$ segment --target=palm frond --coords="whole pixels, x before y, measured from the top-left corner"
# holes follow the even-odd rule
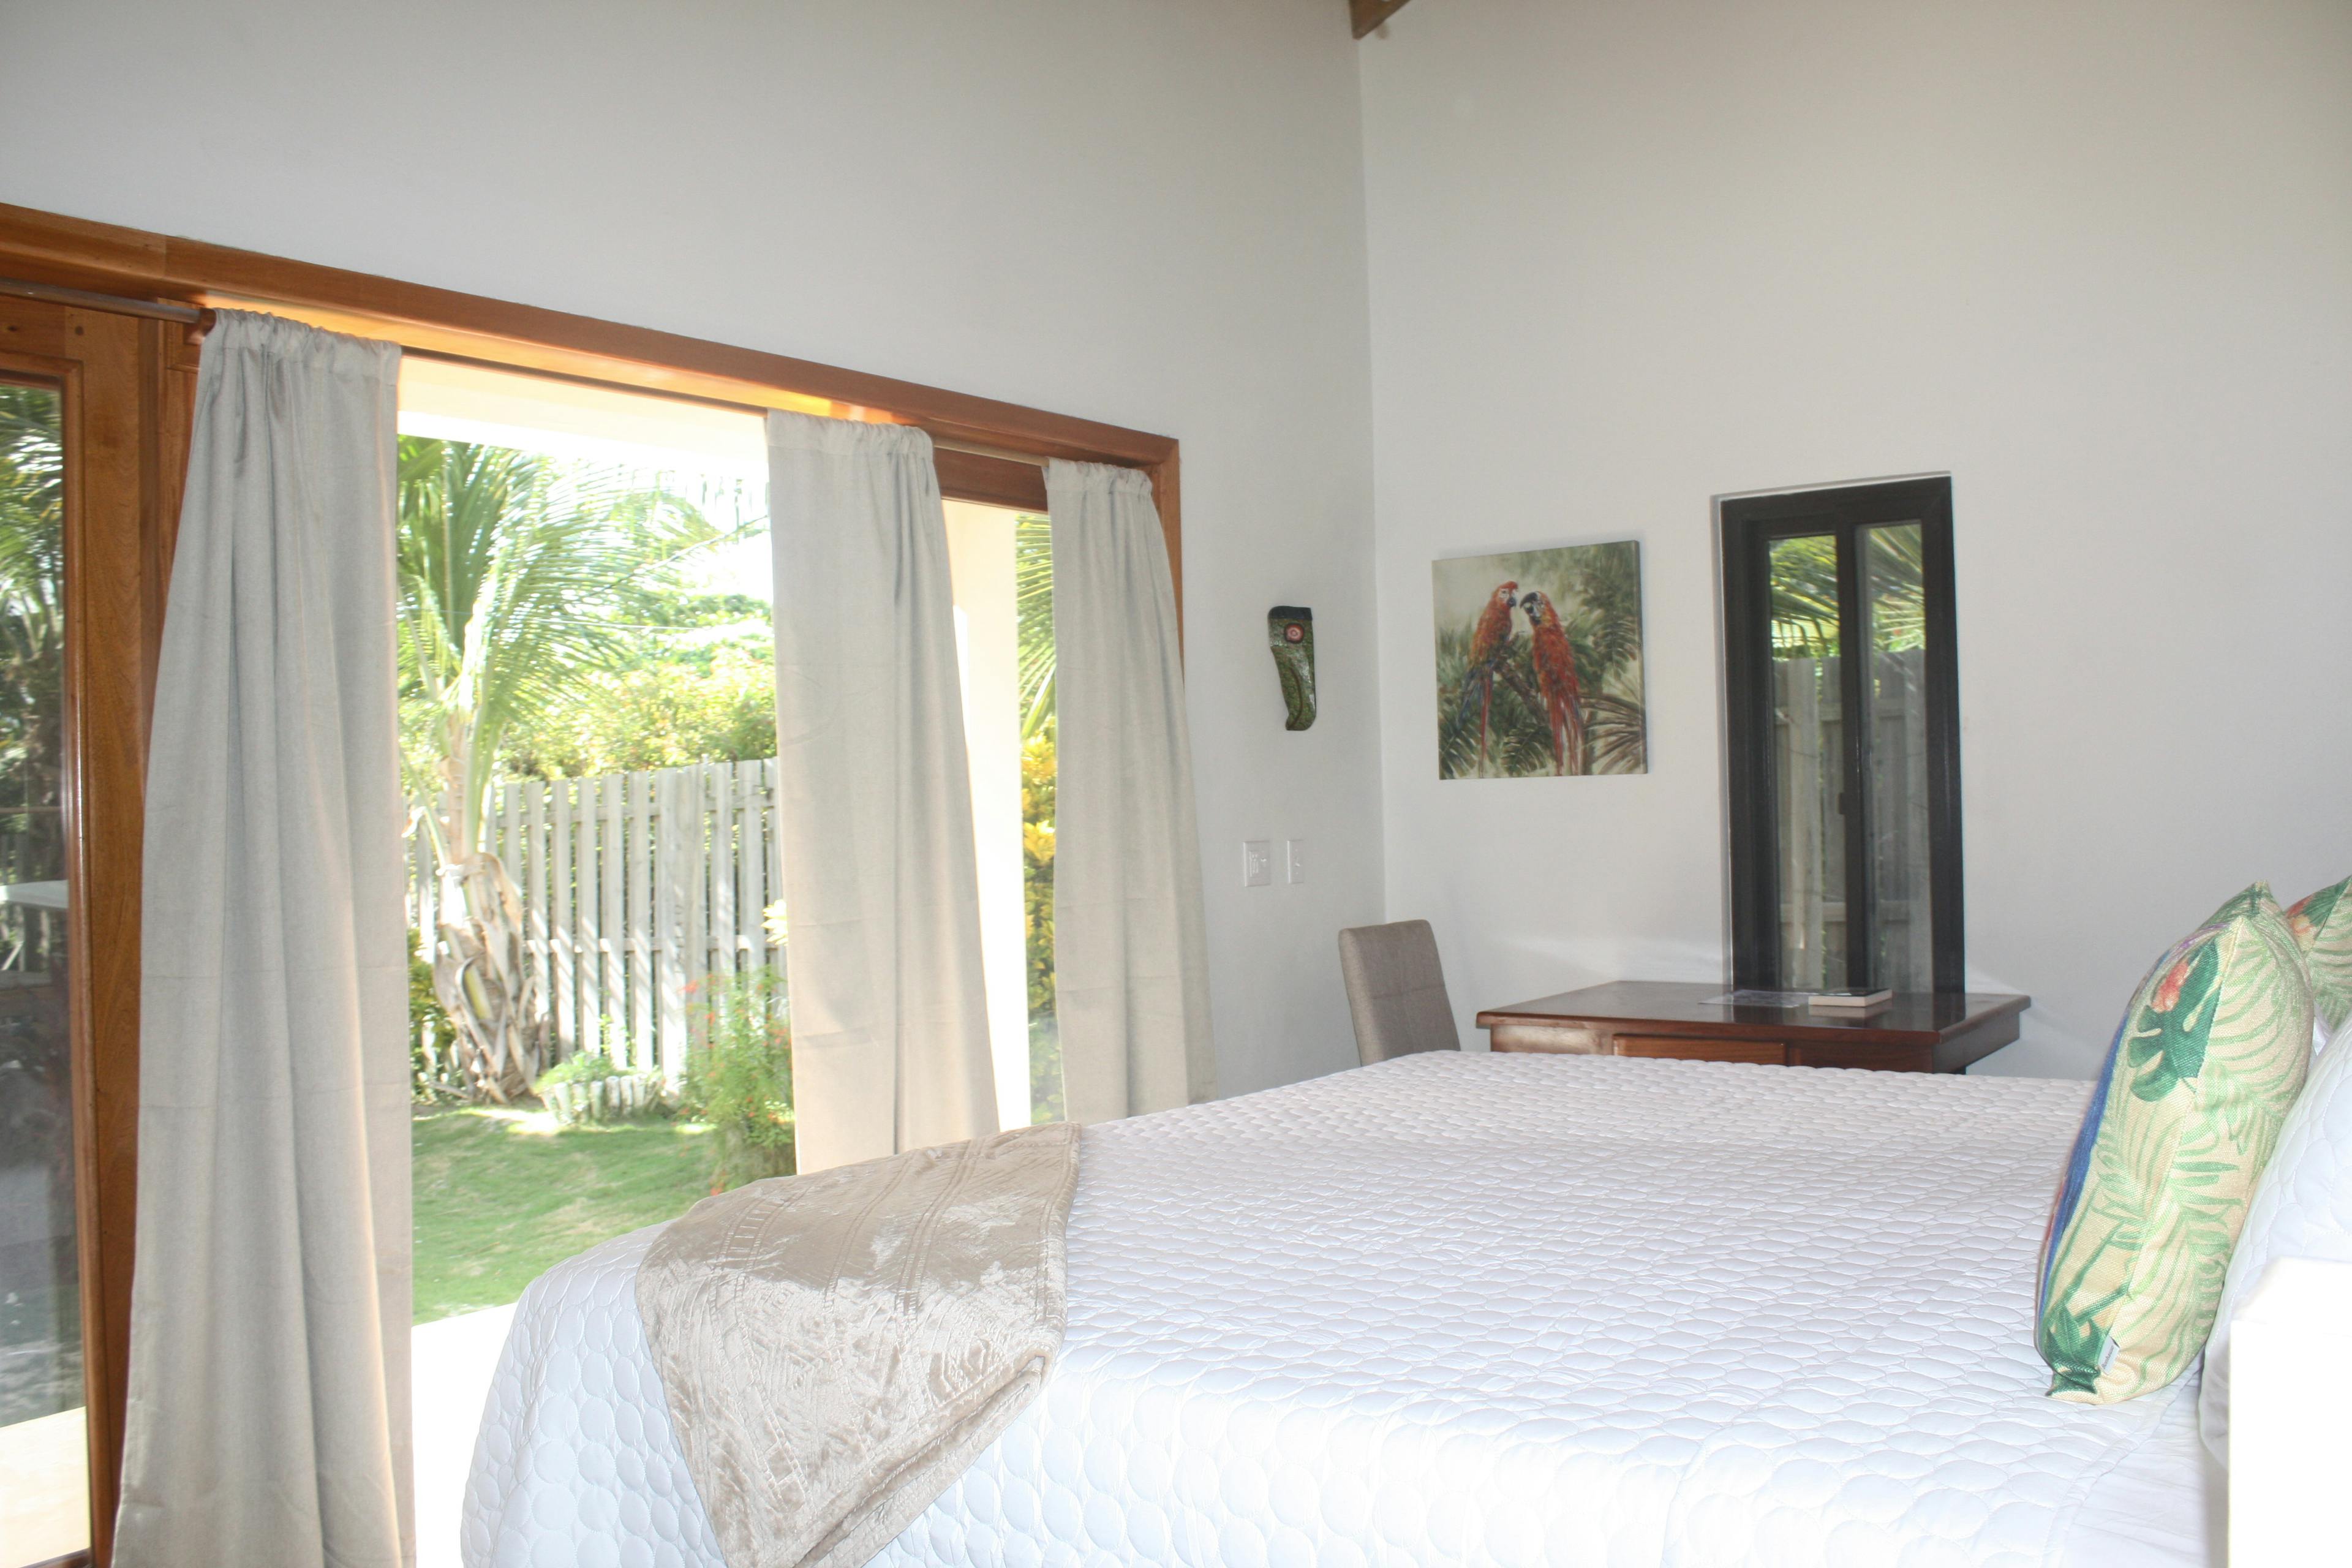
[[[1612,695],[1591,694],[1586,697],[1586,771],[1597,774],[1642,773],[1646,770],[1646,731],[1644,711],[1640,705]]]
[[[1924,574],[1922,529],[1915,523],[1875,526],[1865,531],[1864,581],[1871,624],[1871,638],[1874,648],[1882,654],[1926,647]]]
[[[1024,741],[1036,737],[1051,726],[1055,716],[1055,694],[1057,662],[1054,629],[1053,563],[1050,519],[1045,516],[1024,514],[1016,520],[1014,533],[1018,686]]]
[[[1842,628],[1835,535],[1822,534],[1780,539],[1771,543],[1769,632],[1776,658],[1838,658]],[[1925,647],[1925,606],[1922,531],[1916,522],[1871,526],[1863,531],[1863,587],[1869,613],[1872,647],[1882,653]]]
[[[1638,542],[1629,541],[1581,548],[1574,552],[1577,567],[1575,588],[1577,607],[1568,628],[1583,680],[1596,686],[1640,652],[1642,633]]]

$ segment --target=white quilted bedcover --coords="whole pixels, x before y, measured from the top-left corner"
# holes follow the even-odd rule
[[[1069,1321],[1065,1349],[1038,1401],[879,1558],[879,1564],[1788,1564],[1789,1568],[2199,1563],[2198,1443],[2173,1392],[2105,1409],[2050,1402],[2030,1331],[2037,1243],[2086,1085],[1592,1058],[1435,1053],[1227,1101],[1089,1128],[1068,1233]],[[468,1568],[722,1568],[672,1432],[635,1309],[633,1272],[654,1230],[613,1241],[549,1271],[522,1300],[488,1405],[466,1503],[462,1545]]]

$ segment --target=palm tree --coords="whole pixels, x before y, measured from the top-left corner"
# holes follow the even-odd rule
[[[398,564],[404,754],[414,795],[429,803],[417,820],[441,868],[441,920],[432,957],[436,993],[456,1026],[460,1064],[475,1093],[503,1100],[525,1090],[543,1065],[547,1025],[526,958],[520,902],[507,868],[488,848],[486,826],[491,787],[508,731],[572,697],[626,654],[612,613],[626,592],[664,577],[683,552],[715,537],[698,508],[666,491],[610,475],[591,475],[520,450],[405,437],[400,443]]]

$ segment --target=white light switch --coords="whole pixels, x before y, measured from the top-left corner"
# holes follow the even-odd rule
[[[1271,885],[1272,880],[1271,842],[1266,840],[1251,840],[1244,842],[1243,850],[1244,882],[1245,887],[1260,887]]]
[[[1286,877],[1288,883],[1295,884],[1304,883],[1307,879],[1307,839],[1292,838],[1286,841]]]

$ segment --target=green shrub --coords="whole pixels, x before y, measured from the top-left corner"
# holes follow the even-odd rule
[[[534,1082],[534,1091],[560,1127],[667,1116],[671,1109],[659,1076],[617,1063],[603,1050],[575,1053],[541,1074]]]
[[[534,1092],[543,1095],[548,1088],[562,1084],[591,1082],[625,1076],[629,1070],[614,1063],[606,1053],[600,1051],[576,1053],[545,1071],[534,1082]]]
[[[686,1111],[713,1127],[712,1191],[722,1191],[763,1178],[792,1173],[795,1167],[789,1024],[783,974],[772,965],[735,974],[713,974],[694,987],[688,1019],[694,1040],[687,1059],[683,1100]]]
[[[1064,1079],[1056,1016],[1050,1013],[1032,1016],[1029,1022],[1030,1086],[1034,1123],[1050,1123],[1066,1120]]]
[[[1049,721],[1044,729],[1025,741],[1021,762],[1024,872],[1024,920],[1027,964],[1031,1096],[1034,1121],[1048,1122],[1065,1120],[1065,1093],[1055,1008],[1054,900],[1057,770],[1055,726]]]
[[[464,1098],[455,1064],[456,1028],[438,999],[430,962],[422,954],[420,934],[412,927],[409,931],[409,1025],[413,1100],[423,1104]]]

